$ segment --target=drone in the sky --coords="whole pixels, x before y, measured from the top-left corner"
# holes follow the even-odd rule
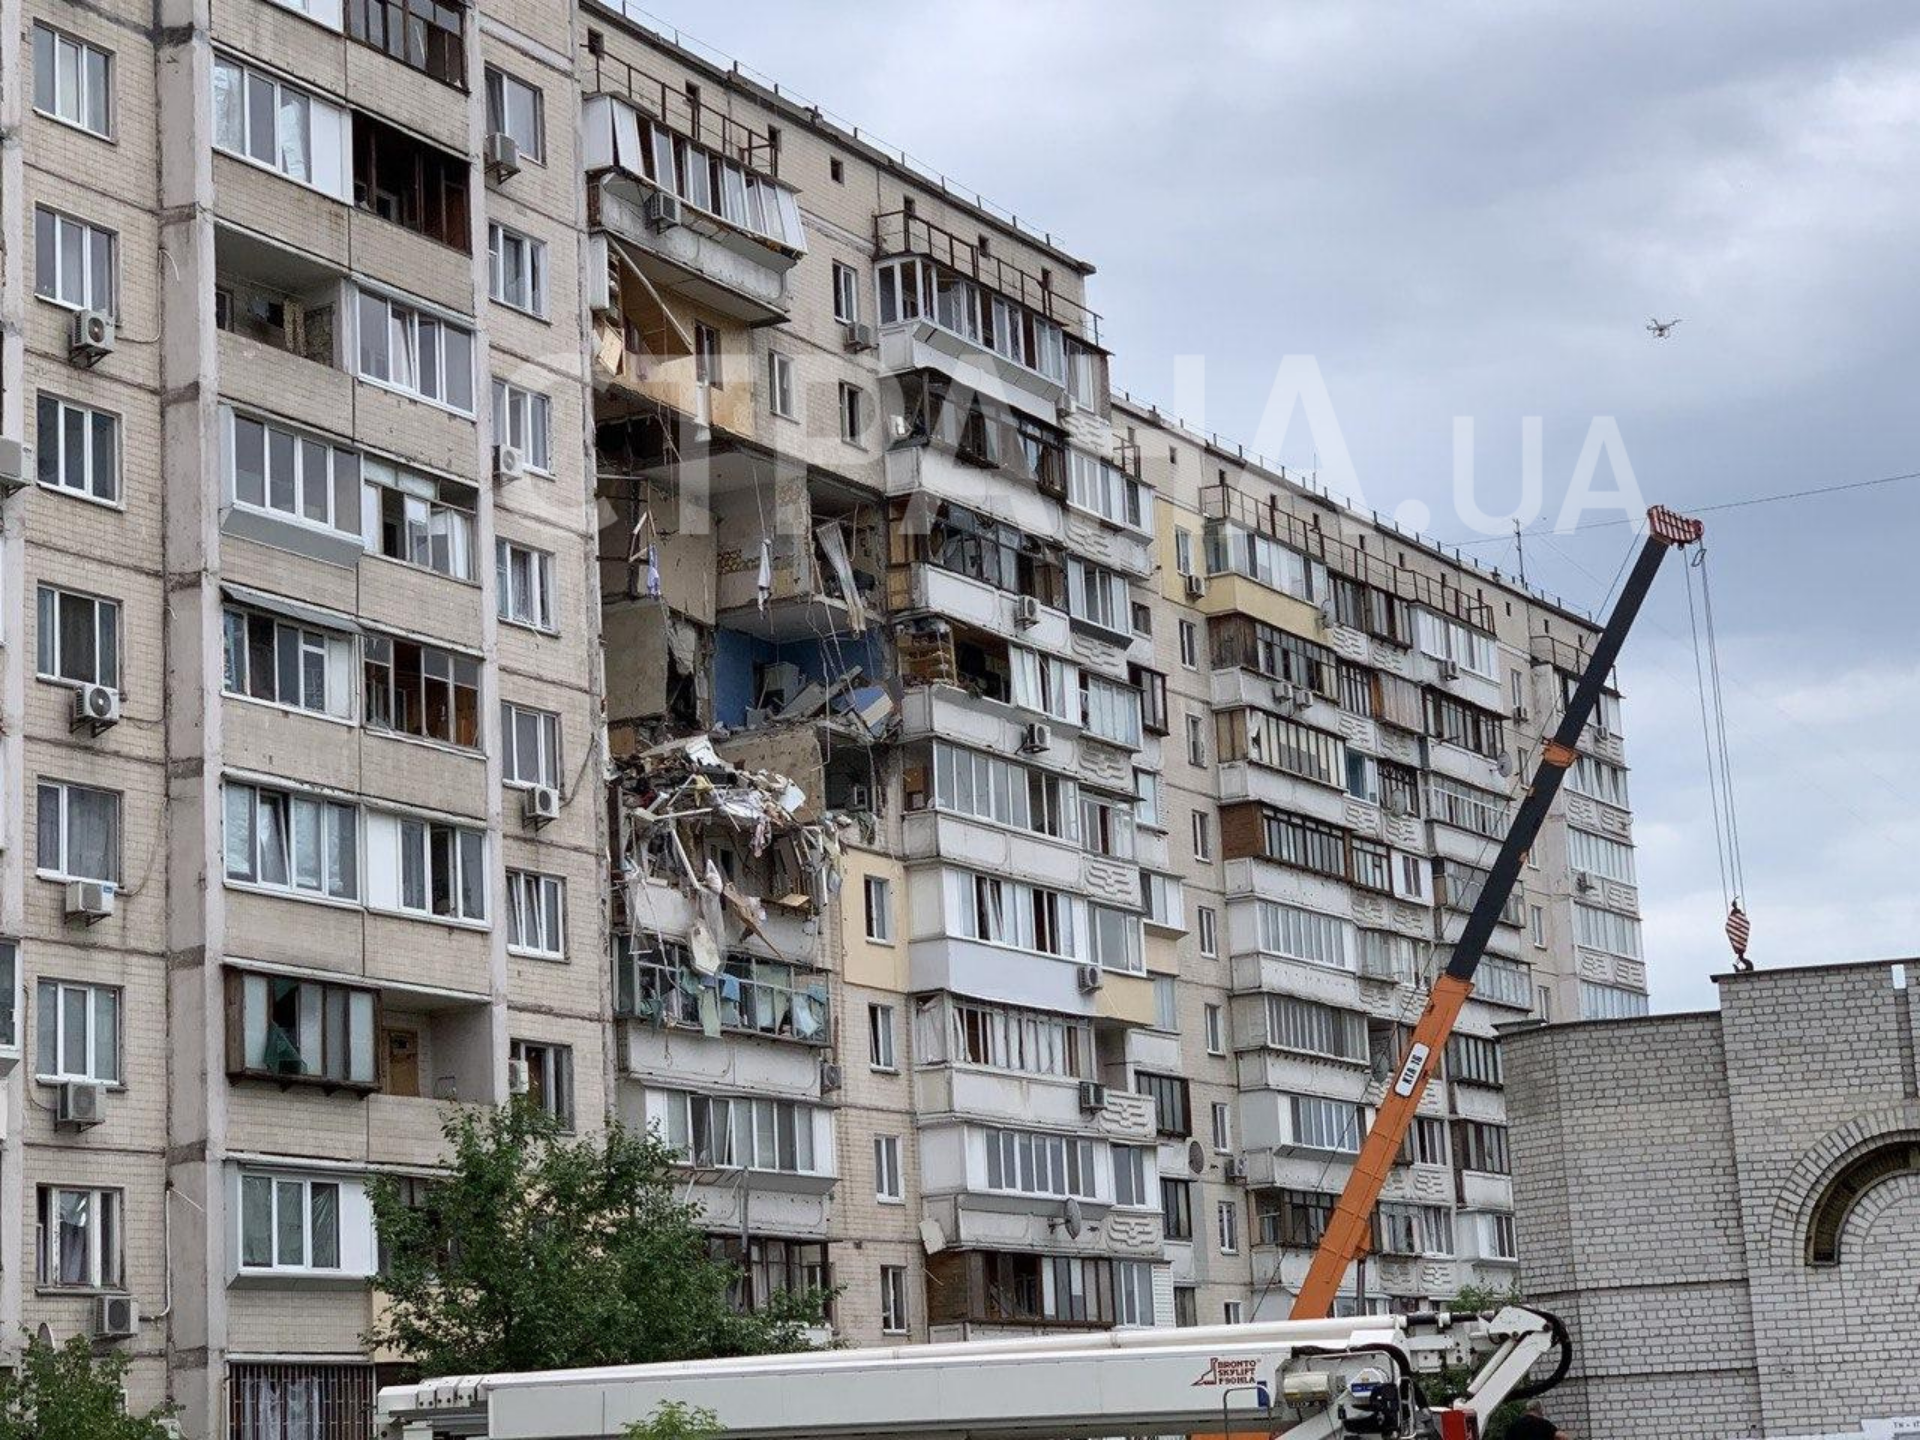
[[[1658,339],[1668,338],[1674,329],[1682,322],[1681,318],[1677,318],[1667,321],[1662,321],[1656,318],[1651,318],[1645,328],[1649,333]]]

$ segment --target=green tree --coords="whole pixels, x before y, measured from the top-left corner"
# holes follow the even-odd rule
[[[695,1209],[674,1197],[670,1151],[657,1137],[612,1126],[603,1137],[568,1139],[553,1119],[522,1099],[505,1109],[461,1107],[443,1125],[451,1173],[430,1188],[425,1204],[410,1204],[396,1180],[382,1177],[369,1187],[385,1263],[373,1283],[388,1305],[369,1342],[402,1352],[429,1374],[465,1374],[652,1362],[805,1349],[807,1326],[820,1323],[826,1295],[772,1296],[757,1314],[736,1313],[727,1294],[738,1277],[734,1265],[712,1254]]]
[[[1511,1304],[1523,1303],[1522,1293],[1517,1285],[1502,1289],[1472,1285],[1462,1287],[1448,1308],[1458,1314],[1489,1314]],[[1437,1408],[1465,1394],[1473,1376],[1471,1369],[1449,1368],[1435,1376],[1423,1378],[1421,1383],[1429,1404]],[[1524,1402],[1508,1401],[1494,1410],[1484,1434],[1484,1440],[1503,1440],[1510,1425],[1524,1412]]]
[[[716,1440],[723,1432],[713,1411],[673,1401],[661,1402],[649,1420],[632,1422],[624,1433],[624,1440]]]
[[[0,1374],[0,1440],[167,1440],[168,1431],[162,1420],[172,1411],[163,1407],[140,1417],[127,1414],[124,1401],[124,1376],[130,1361],[118,1351],[96,1354],[86,1336],[75,1336],[60,1347],[38,1337],[29,1338],[17,1370]]]

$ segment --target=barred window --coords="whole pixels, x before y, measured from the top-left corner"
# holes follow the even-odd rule
[[[230,1440],[370,1440],[376,1375],[371,1365],[324,1365],[277,1363],[231,1364],[228,1376]]]

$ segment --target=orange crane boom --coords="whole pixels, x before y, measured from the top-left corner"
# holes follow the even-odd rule
[[[1667,551],[1700,541],[1705,530],[1702,523],[1657,506],[1648,511],[1647,539],[1551,737],[1546,743],[1526,794],[1442,973],[1438,976],[1326,1228],[1290,1315],[1295,1320],[1327,1317],[1349,1265],[1365,1253],[1370,1243],[1371,1217],[1427,1085],[1473,987],[1473,979],[1489,939],[1564,778],[1577,757],[1577,744]]]

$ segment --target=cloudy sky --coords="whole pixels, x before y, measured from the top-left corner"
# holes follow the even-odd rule
[[[1283,355],[1315,356],[1366,502],[1386,513],[1419,499],[1442,540],[1475,539],[1452,501],[1454,416],[1474,417],[1481,507],[1509,513],[1519,492],[1521,420],[1542,416],[1546,515],[1534,528],[1551,530],[1594,417],[1611,416],[1644,496],[1685,510],[1920,471],[1920,245],[1920,10],[1906,3],[1428,4],[977,0],[960,10],[819,1],[654,2],[654,12],[1051,230],[1098,266],[1092,295],[1117,353],[1115,382],[1291,463],[1312,466],[1319,451],[1301,421],[1280,437],[1268,403]],[[1705,513],[1756,960],[1762,965],[1910,955],[1920,951],[1920,895],[1904,858],[1920,852],[1920,655],[1909,635],[1920,592],[1920,479]],[[1669,566],[1622,663],[1648,954],[1656,1009],[1708,1007],[1727,953],[1682,575]],[[1620,525],[1528,540],[1528,574],[1575,605],[1598,605],[1630,544]],[[1666,342],[1643,330],[1651,315],[1684,320]],[[1509,566],[1510,540],[1472,551]]]

